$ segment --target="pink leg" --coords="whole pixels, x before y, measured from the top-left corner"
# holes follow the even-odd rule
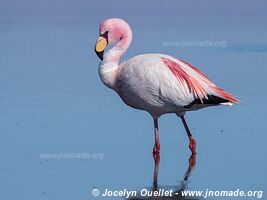
[[[189,147],[192,153],[192,154],[196,154],[196,143],[195,139],[191,136],[190,135],[189,140],[190,140]]]
[[[181,116],[182,121],[187,133],[190,143],[189,142],[189,147],[192,153],[192,154],[196,154],[196,142],[191,133],[189,129],[185,120],[184,116]]]
[[[155,140],[155,144],[153,150],[153,154],[159,154],[160,152],[160,143],[158,129],[158,121],[156,117],[154,120],[154,126]]]

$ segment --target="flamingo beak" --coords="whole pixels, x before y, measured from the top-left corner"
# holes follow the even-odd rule
[[[105,49],[108,44],[108,42],[106,38],[102,36],[99,36],[96,42],[95,49],[95,51],[100,60],[103,60],[103,56],[104,52]]]

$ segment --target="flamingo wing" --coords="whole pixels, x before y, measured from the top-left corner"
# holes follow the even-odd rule
[[[182,85],[183,87],[188,89],[184,91],[188,91],[193,94],[194,99],[187,107],[194,105],[204,104],[212,104],[210,105],[219,104],[226,104],[231,105],[234,103],[238,103],[238,100],[233,96],[230,93],[226,92],[217,86],[204,74],[200,70],[188,63],[179,59],[168,56],[163,55],[161,58],[166,67],[171,71],[176,78],[178,83]]]

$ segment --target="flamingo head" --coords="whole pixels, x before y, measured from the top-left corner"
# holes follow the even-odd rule
[[[99,29],[99,36],[96,42],[95,49],[95,51],[98,57],[102,60],[103,60],[103,56],[105,48],[109,45],[110,45],[121,42],[122,41],[121,45],[122,45],[127,41],[131,40],[132,36],[132,33],[129,25],[123,20],[119,18],[111,18],[105,20],[101,22]],[[120,48],[120,46],[117,47]]]

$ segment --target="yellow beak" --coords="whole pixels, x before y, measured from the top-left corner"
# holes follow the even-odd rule
[[[95,51],[98,57],[102,60],[103,60],[103,54],[105,49],[108,44],[108,43],[106,39],[107,38],[101,37],[103,36],[99,36],[96,42],[95,49]]]

